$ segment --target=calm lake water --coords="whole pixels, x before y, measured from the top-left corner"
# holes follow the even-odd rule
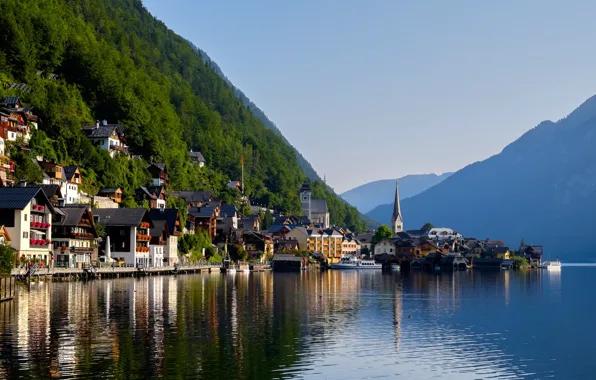
[[[596,377],[596,338],[595,267],[564,267],[562,271],[500,272],[472,271],[438,275],[414,272],[408,275],[352,272],[262,273],[229,275],[215,274],[173,276],[32,285],[30,293],[22,288],[14,301],[0,305],[0,379],[74,378],[89,379],[139,379],[162,378],[182,379],[283,378],[344,379],[381,378],[428,379],[528,378],[592,379]]]

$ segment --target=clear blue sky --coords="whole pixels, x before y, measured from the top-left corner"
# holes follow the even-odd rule
[[[265,0],[250,1],[144,0],[145,6],[172,29],[207,52],[236,86],[257,104],[337,191],[342,192],[365,182],[409,174],[452,171],[500,152],[503,147],[543,120],[559,120],[596,92],[595,1],[481,1],[315,0],[293,1]]]

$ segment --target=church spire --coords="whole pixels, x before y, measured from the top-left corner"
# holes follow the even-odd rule
[[[396,180],[396,186],[394,204],[394,208],[392,216],[392,227],[394,234],[396,234],[403,231],[403,219],[401,211],[398,184]]]

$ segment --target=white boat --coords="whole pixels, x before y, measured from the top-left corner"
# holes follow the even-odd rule
[[[546,261],[542,264],[542,268],[544,268],[550,270],[554,270],[561,269],[561,263],[558,259],[555,261]]]
[[[397,272],[400,271],[400,264],[394,263],[392,264],[391,265],[391,269],[393,272]]]
[[[342,269],[361,270],[378,269],[382,269],[382,265],[377,263],[373,260],[361,259],[355,256],[351,255],[347,255],[342,257],[338,263],[334,263],[330,265],[331,269]]]

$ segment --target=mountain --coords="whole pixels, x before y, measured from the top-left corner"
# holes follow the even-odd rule
[[[253,103],[241,90],[234,86],[232,82],[227,78],[221,69],[209,56],[206,52],[195,46],[192,42],[188,41],[189,45],[203,58],[204,62],[232,88],[237,98],[262,122],[264,126],[272,131],[282,139],[294,152],[299,165],[308,178],[312,181],[321,181],[321,179],[312,166],[302,155],[283,135],[277,127],[256,104]]]
[[[556,122],[545,121],[527,132],[496,155],[463,168],[439,184],[401,203],[406,228],[418,228],[428,221],[437,226],[451,227],[468,237],[504,239],[511,248],[517,248],[522,238],[527,243],[544,244],[545,253],[553,258],[558,255],[566,261],[596,261],[596,249],[590,244],[596,222],[596,158],[594,151],[596,141],[596,97],[592,97],[563,119]]]
[[[346,201],[357,208],[361,213],[368,213],[377,206],[392,203],[394,198],[395,188],[395,179],[388,179],[384,180],[380,180],[367,183],[345,192],[340,195]],[[409,175],[396,179],[399,185],[400,195],[402,199],[408,198],[417,194],[439,183],[450,176],[453,173],[438,174],[421,174]]]
[[[276,133],[265,126],[237,96],[235,88],[220,77],[187,42],[151,15],[139,0],[4,0],[0,4],[0,96],[19,96],[24,104],[33,106],[42,123],[30,142],[31,154],[43,156],[61,163],[80,166],[84,173],[86,190],[116,186],[122,187],[127,195],[133,195],[136,188],[148,182],[147,162],[163,162],[168,166],[173,189],[202,189],[225,195],[227,181],[241,177],[240,159],[244,157],[245,188],[248,196],[258,202],[289,213],[300,211],[298,190],[306,176],[299,164],[294,150]],[[106,151],[92,145],[81,131],[81,126],[93,124],[96,119],[124,125],[127,142],[136,159],[110,158]],[[328,200],[333,223],[359,231],[364,226],[357,211],[324,186],[319,194]],[[188,149],[202,152],[207,164],[205,171],[190,163]],[[16,84],[25,83],[31,91],[24,91]],[[134,205],[133,197],[127,196],[127,204]]]

